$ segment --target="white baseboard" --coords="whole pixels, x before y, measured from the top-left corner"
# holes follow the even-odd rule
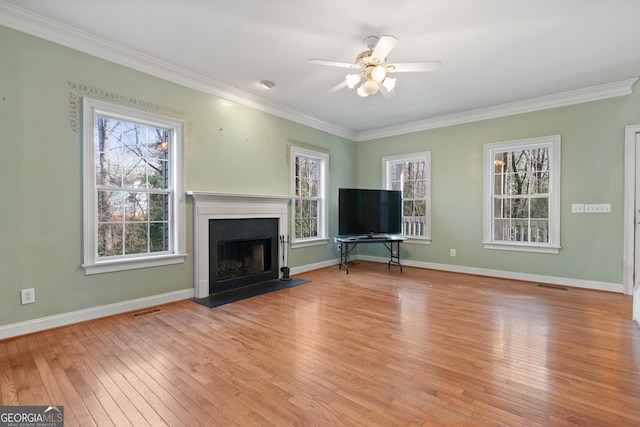
[[[293,267],[290,272],[292,276],[293,275],[302,273],[327,267],[334,265],[338,265],[340,263],[336,260],[328,260],[330,261],[325,261],[317,263],[309,264],[297,267]]]
[[[562,277],[540,275],[508,271],[487,269],[463,266],[414,261],[410,260],[402,260],[402,265],[468,274],[510,279],[572,287],[576,287],[595,290],[624,293],[623,283],[616,283],[595,281]],[[387,263],[389,258],[358,255],[355,259]]]
[[[44,330],[141,309],[194,297],[194,289],[185,289],[183,290],[96,307],[0,326],[0,339],[4,339],[32,333]],[[453,265],[403,260],[402,265],[461,273],[519,280],[613,292],[623,293],[623,284],[540,275]],[[291,268],[290,274],[294,275],[339,264],[338,260],[329,260],[321,262]],[[388,263],[388,258],[358,255],[352,259],[384,263]],[[639,301],[634,308],[634,320],[640,326],[640,313],[637,312],[640,307],[640,292],[636,291],[634,302]]]
[[[194,289],[186,289],[158,295],[125,301],[117,303],[80,310],[6,325],[0,326],[0,339],[4,339],[32,333],[53,328],[72,324],[107,316],[118,314],[176,301],[192,298],[194,295]]]

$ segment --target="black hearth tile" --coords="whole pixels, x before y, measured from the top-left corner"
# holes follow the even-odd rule
[[[249,298],[259,295],[287,288],[310,282],[307,280],[293,277],[288,281],[276,279],[241,288],[210,295],[203,298],[192,298],[193,301],[210,308]]]

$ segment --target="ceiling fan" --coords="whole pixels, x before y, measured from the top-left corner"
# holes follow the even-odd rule
[[[380,92],[386,99],[395,95],[394,89],[396,82],[395,78],[389,77],[389,73],[408,72],[429,72],[441,70],[442,62],[436,61],[389,63],[386,58],[399,40],[392,36],[384,35],[379,37],[372,36],[364,39],[367,49],[356,56],[355,63],[346,63],[320,59],[310,59],[309,62],[321,65],[353,69],[355,72],[346,76],[345,80],[329,90],[329,92],[335,92],[345,87],[353,88],[357,87],[358,96],[366,97]]]

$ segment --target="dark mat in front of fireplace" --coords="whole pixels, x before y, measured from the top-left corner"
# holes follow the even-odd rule
[[[203,298],[192,298],[192,300],[200,304],[211,308],[263,294],[303,284],[310,281],[293,277],[288,281],[276,279],[244,287],[209,295]]]

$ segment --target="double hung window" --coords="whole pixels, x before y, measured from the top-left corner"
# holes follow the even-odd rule
[[[387,190],[402,190],[402,220],[403,236],[417,242],[428,243],[431,239],[431,170],[430,152],[425,152],[405,155],[383,157],[383,184]]]
[[[84,267],[87,274],[99,273],[183,262],[184,256],[184,196],[182,188],[182,143],[183,123],[176,120],[96,100],[85,98],[83,107],[84,145]]]
[[[298,244],[324,242],[327,238],[327,211],[326,190],[328,176],[327,172],[329,159],[327,154],[297,147],[292,147],[292,179],[293,211],[293,222],[292,227],[294,231],[293,243]]]
[[[484,244],[485,248],[553,253],[557,253],[560,247],[559,235],[560,195],[560,135],[489,144],[484,145],[485,190],[484,213]]]

